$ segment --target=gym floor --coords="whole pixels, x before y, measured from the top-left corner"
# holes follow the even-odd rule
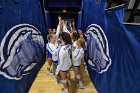
[[[57,84],[56,81],[55,76],[48,76],[47,73],[47,62],[46,62],[41,69],[34,82],[31,87],[29,91],[29,93],[59,93],[62,88],[63,88],[62,84]],[[87,71],[84,71],[84,67],[82,66],[81,66],[83,81],[85,85],[85,89],[77,89],[76,86],[76,81],[71,80],[72,84],[73,85],[69,86],[70,90],[70,93],[97,93],[97,92],[90,79]],[[71,78],[74,78],[74,73],[75,72],[71,71]]]

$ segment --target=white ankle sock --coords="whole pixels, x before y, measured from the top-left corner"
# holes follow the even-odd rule
[[[82,81],[79,81],[79,85],[83,85]]]
[[[68,92],[68,88],[64,88],[65,92]]]

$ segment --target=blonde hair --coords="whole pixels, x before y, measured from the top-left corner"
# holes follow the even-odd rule
[[[48,34],[47,36],[47,40],[50,41],[50,40],[53,36],[53,34]]]

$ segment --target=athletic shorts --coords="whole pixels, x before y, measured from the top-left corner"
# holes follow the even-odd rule
[[[60,70],[61,72],[65,72],[69,71],[72,67],[72,65],[69,69],[64,71],[65,70]]]
[[[52,55],[49,51],[48,54],[48,58],[52,58]]]
[[[80,68],[80,66],[74,66],[73,64],[73,68],[74,67]]]

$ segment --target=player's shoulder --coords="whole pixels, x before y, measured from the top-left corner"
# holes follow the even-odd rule
[[[79,49],[81,53],[84,53],[84,49],[82,48]]]
[[[48,42],[45,44],[48,45],[50,43]]]
[[[50,47],[55,46],[51,43],[48,43],[48,44]]]
[[[63,50],[67,50],[71,47],[70,46],[69,44],[65,45],[62,46]]]
[[[59,52],[60,51],[63,51],[65,47],[66,46],[62,45],[58,47]]]

